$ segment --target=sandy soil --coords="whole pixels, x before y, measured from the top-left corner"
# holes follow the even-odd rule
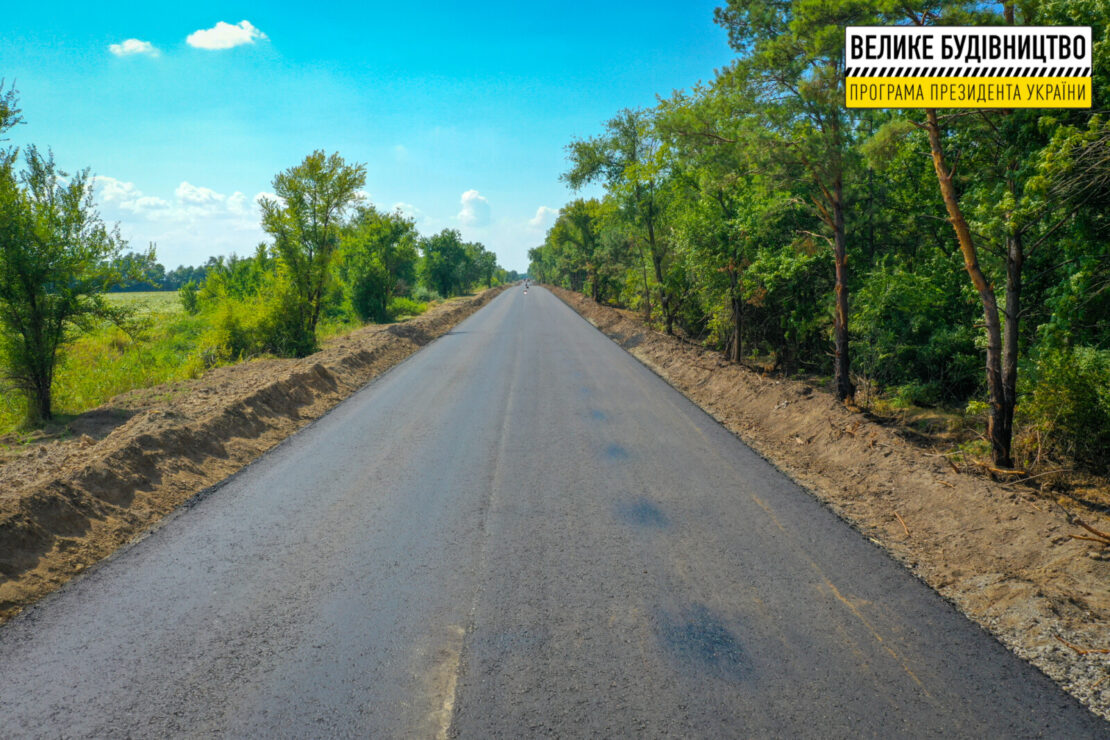
[[[64,438],[28,445],[0,459],[0,622],[142,533],[184,502],[240,469],[300,428],[319,417],[363,385],[448,330],[491,300],[501,289],[494,289],[474,297],[450,301],[404,323],[366,327],[327,342],[320,352],[300,360],[261,360],[215,369],[199,379],[130,392],[72,421]]]
[[[1051,499],[1026,486],[997,483],[981,475],[957,472],[945,459],[907,441],[895,428],[881,425],[837,402],[834,396],[798,381],[767,377],[725,360],[721,355],[652,331],[634,314],[603,306],[577,293],[551,288],[561,299],[862,532],[880,545],[957,607],[1103,717],[1110,720],[1110,654],[1096,651],[1110,649],[1110,551],[1096,544],[1072,539],[1069,534],[1082,534]],[[1110,531],[1110,524],[1104,516],[1095,526]],[[1097,652],[1081,653],[1060,641]]]

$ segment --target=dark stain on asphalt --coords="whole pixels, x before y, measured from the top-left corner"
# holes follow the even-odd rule
[[[616,509],[617,517],[628,523],[651,528],[665,528],[670,525],[670,521],[666,514],[655,504],[643,497],[632,501],[618,502]]]
[[[607,418],[606,414],[600,410],[596,409],[591,409],[590,414],[593,419],[601,421]]]
[[[630,456],[627,450],[619,444],[614,443],[605,448],[605,453],[606,457],[617,460],[628,459]]]
[[[738,639],[720,618],[716,616],[704,605],[697,604],[680,616],[660,614],[657,619],[659,635],[664,647],[678,658],[687,668],[709,673],[721,679],[737,681],[750,678],[752,673],[750,664],[744,654]]]

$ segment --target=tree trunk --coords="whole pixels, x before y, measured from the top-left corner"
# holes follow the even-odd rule
[[[736,269],[729,269],[732,330],[732,336],[729,345],[728,359],[734,362],[740,363],[742,355],[743,303],[739,288],[739,277]]]
[[[986,370],[990,407],[987,435],[992,447],[992,459],[998,467],[1011,468],[1012,410],[1010,423],[1006,421],[1005,409],[1006,405],[1002,366],[1002,340],[999,311],[993,289],[986,279],[979,264],[972,234],[960,207],[951,172],[946,166],[940,140],[940,131],[935,109],[926,109],[926,124],[934,166],[948,214],[956,234],[967,272],[980,297],[983,308],[987,337]],[[1015,321],[1015,349],[1016,353],[1016,325]]]
[[[27,414],[29,422],[35,426],[52,419],[52,384],[53,370],[56,360],[53,352],[47,349],[47,341],[40,334],[32,340],[31,353],[33,357],[29,368],[30,382]],[[29,338],[24,334],[24,341]]]
[[[1007,450],[1009,453],[1013,432],[1013,421],[1017,398],[1017,384],[1022,278],[1022,271],[1024,256],[1021,236],[1019,232],[1007,238],[1007,276],[1004,331],[1002,353],[1002,390],[1000,422],[1000,436],[1007,441]],[[1005,466],[1010,467],[1011,460]]]
[[[652,258],[653,266],[656,278],[659,284],[660,298],[660,303],[664,318],[665,332],[668,335],[673,335],[673,309],[670,298],[663,283],[662,260],[655,252],[653,247],[652,252]]]
[[[649,217],[647,221],[649,247],[651,254],[653,267],[656,279],[659,285],[660,303],[664,318],[665,330],[666,335],[673,335],[673,308],[665,286],[662,268],[662,259],[657,250],[653,216],[649,213]]]
[[[833,189],[834,201],[832,205],[834,228],[835,289],[836,299],[834,329],[835,335],[835,382],[837,399],[843,402],[853,401],[854,389],[850,377],[849,337],[848,328],[848,297],[846,253],[846,231],[844,213],[842,179],[838,173]]]
[[[642,244],[637,240],[636,245],[639,252],[643,283],[644,301],[644,313],[646,321],[650,321],[651,313],[651,308],[650,293],[648,283],[648,277],[645,258],[643,252]]]

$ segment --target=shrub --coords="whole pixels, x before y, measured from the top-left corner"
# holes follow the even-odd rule
[[[182,305],[186,313],[193,315],[199,313],[198,290],[196,282],[190,281],[180,287],[178,291]]]
[[[892,260],[883,262],[870,272],[853,298],[854,311],[851,317],[853,363],[859,371],[893,393],[904,402],[919,405],[961,402],[973,395],[981,384],[982,370],[981,351],[975,347],[974,311],[964,299],[958,285],[945,284],[935,277],[939,274],[958,276],[958,270],[947,262],[947,256],[939,255],[916,270]]]
[[[387,311],[391,318],[396,319],[405,316],[416,316],[422,314],[427,308],[426,304],[408,298],[396,296],[390,299]]]
[[[435,291],[422,284],[419,284],[412,288],[411,294],[412,299],[418,302],[425,303],[442,300],[442,297]]]
[[[1110,350],[1099,350],[1089,347],[1047,349],[1037,357],[1030,375],[1028,388],[1018,409],[1019,421],[1029,426],[1023,440],[1026,446],[1032,444],[1030,437],[1036,440],[1037,452],[1069,458],[1098,470],[1110,470]]]

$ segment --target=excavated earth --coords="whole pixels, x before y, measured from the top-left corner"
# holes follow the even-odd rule
[[[844,406],[832,395],[798,381],[762,376],[713,352],[651,330],[634,314],[598,304],[580,294],[549,287],[558,297],[849,522],[1021,657],[1029,660],[1102,717],[1110,719],[1110,554],[1105,547],[1068,537],[1083,532],[1070,524],[1064,512],[1050,499],[1030,489],[955,470],[945,459],[906,441],[898,432]],[[1105,517],[1093,525],[1105,532],[1110,526]]]
[[[501,289],[492,289],[470,298],[452,300],[404,323],[365,327],[325,343],[323,350],[301,360],[259,360],[218,368],[198,379],[129,392],[70,422],[65,438],[22,447],[23,451],[0,458],[0,621],[5,620],[151,527],[175,508],[239,470],[376,377],[450,329],[490,301]]]

